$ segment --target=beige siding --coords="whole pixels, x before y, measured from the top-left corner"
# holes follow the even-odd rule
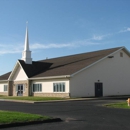
[[[4,85],[8,85],[8,83],[7,82],[4,82],[0,83],[0,95],[8,95],[8,91],[4,92]]]
[[[42,92],[33,92],[35,93],[31,92],[34,93],[32,95],[36,96],[40,95],[38,96],[42,95],[41,96],[47,95],[45,96],[54,96],[54,94],[57,98],[59,94],[59,97],[62,97],[64,94],[64,96],[68,96],[69,94],[69,80],[67,79],[55,79],[53,80],[39,80],[31,81],[31,86],[32,88],[33,84],[40,83],[42,84]],[[65,92],[53,92],[53,83],[60,83],[63,82],[65,83]]]
[[[4,86],[3,82],[1,85],[0,83],[0,92],[3,92]]]
[[[19,66],[16,71],[12,78],[13,82],[14,81],[27,80],[27,77],[23,69]]]
[[[94,84],[96,81],[97,83],[99,79],[103,84],[103,96],[120,95],[130,95],[130,57],[127,56],[125,52],[121,51],[123,52],[123,57],[120,57],[120,52],[116,53],[114,56],[114,58],[107,58],[104,60],[77,74],[73,77],[71,78],[70,83],[70,89],[71,95],[69,96],[76,97],[84,97],[95,96],[95,89]]]

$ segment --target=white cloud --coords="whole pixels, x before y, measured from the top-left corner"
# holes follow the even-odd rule
[[[128,32],[130,31],[130,27],[127,28],[123,30],[119,31],[119,33]]]
[[[127,28],[127,31],[130,31],[130,28]]]
[[[78,47],[87,46],[101,44],[97,42],[92,42],[92,39],[84,39],[86,40],[72,41],[74,42],[65,43],[57,44],[59,43],[54,43],[46,44],[38,43],[30,44],[30,50],[34,50],[45,49],[58,48],[56,49],[63,48],[71,48]],[[8,45],[8,47],[6,43],[6,45],[4,44],[0,44],[0,55],[9,54],[15,54],[22,53],[24,45],[22,44],[16,44]]]
[[[20,53],[22,48],[21,44],[0,44],[0,55],[7,54],[11,54]]]
[[[118,32],[105,34],[106,35],[94,35],[92,39],[95,40],[100,41],[109,36],[115,35],[120,33],[129,32],[130,31],[130,27],[126,28],[125,29]]]
[[[57,44],[57,43],[43,44],[39,43],[31,44],[30,47],[32,50],[40,49],[44,49],[59,48],[71,48],[83,46],[94,45],[101,44],[99,43],[90,41],[93,39],[84,39],[86,40],[72,41],[74,42],[65,43]]]
[[[93,39],[94,40],[102,40],[104,36],[103,35],[101,36],[95,36],[94,34]]]
[[[113,33],[108,33],[110,34],[98,35],[94,35],[92,39],[93,40],[98,40],[98,41],[102,40],[106,37],[113,35]]]
[[[29,48],[34,49],[46,49],[55,48],[59,48],[72,47],[74,45],[72,44],[67,43],[65,44],[55,44],[57,43],[45,44],[36,43],[29,46],[31,47]]]
[[[83,40],[74,41],[66,43],[52,43],[48,44],[38,43],[30,44],[30,50],[48,49],[55,48],[55,49],[58,48],[56,49],[65,48],[72,48],[76,47],[91,46],[98,45],[102,44],[102,40],[103,40],[107,37],[109,36],[116,35],[116,34],[130,31],[130,27],[127,28],[118,32],[106,34],[104,35],[95,35],[91,38]],[[15,44],[11,44],[11,43],[9,44],[0,44],[0,55],[9,54],[15,54],[22,53],[24,45],[22,44],[24,43]],[[101,42],[98,42],[99,41]]]

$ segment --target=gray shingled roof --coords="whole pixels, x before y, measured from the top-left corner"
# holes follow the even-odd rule
[[[0,76],[0,80],[7,80],[9,76],[11,73],[12,72],[9,72]]]
[[[103,50],[91,52],[79,54],[67,56],[61,57],[50,59],[43,60],[39,61],[33,61],[32,64],[25,64],[25,62],[21,60],[19,60],[19,61],[25,72],[29,78],[45,77],[52,76],[70,75],[71,75],[76,72],[94,63],[99,60],[116,51],[122,48],[123,47],[117,47],[119,48],[115,48]],[[7,79],[8,76],[9,78],[10,73],[0,76],[0,80]]]

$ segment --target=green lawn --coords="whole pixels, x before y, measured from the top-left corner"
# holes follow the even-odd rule
[[[63,100],[66,98],[52,97],[35,97],[31,96],[27,97],[27,96],[16,97],[10,96],[6,96],[0,95],[0,99],[8,99],[21,100],[35,101],[42,101],[55,100]]]
[[[106,107],[118,108],[129,109],[130,109],[130,106],[127,105],[127,102],[120,102],[122,103],[117,103],[105,104]]]
[[[33,114],[24,113],[18,112],[4,111],[0,110],[0,124],[4,124],[17,123],[25,122],[38,121],[43,121],[51,119],[50,117],[44,116]]]

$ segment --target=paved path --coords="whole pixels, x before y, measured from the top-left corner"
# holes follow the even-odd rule
[[[130,110],[124,109],[117,109],[102,107],[102,104],[107,103],[114,102],[118,102],[121,100],[112,100],[108,99],[110,100],[101,100],[81,101],[76,101],[62,102],[46,103],[30,104],[24,103],[8,102],[0,101],[0,109],[3,110],[19,111],[24,112],[33,113],[55,117],[59,117],[59,118],[63,119],[63,122],[53,123],[48,123],[33,125],[18,127],[9,128],[5,128],[5,130],[39,130],[37,129],[46,130],[87,130],[85,129],[92,130],[117,130],[115,129],[121,130],[125,129],[126,130],[130,130]]]

